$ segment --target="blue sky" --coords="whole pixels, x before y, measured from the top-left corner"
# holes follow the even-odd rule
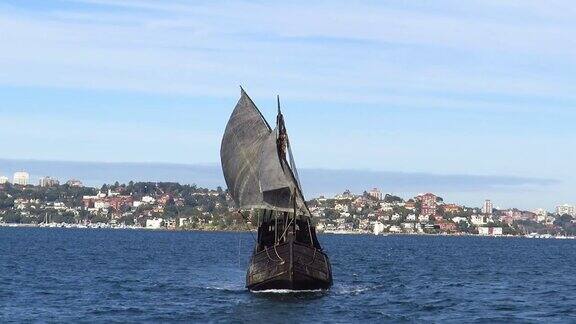
[[[0,124],[0,158],[81,161],[134,162],[161,162],[191,164],[217,164],[221,133],[243,85],[267,117],[273,118],[275,95],[280,93],[298,164],[307,169],[349,169],[452,176],[496,176],[546,179],[525,186],[479,187],[474,194],[435,188],[434,182],[412,190],[439,191],[452,200],[478,201],[491,197],[497,205],[551,209],[556,203],[576,203],[575,175],[576,67],[576,9],[570,1],[297,1],[289,3],[266,1],[223,1],[74,0],[68,1],[3,1],[0,5]]]

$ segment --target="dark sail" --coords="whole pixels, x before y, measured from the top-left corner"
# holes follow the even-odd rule
[[[242,90],[241,97],[236,106],[227,125],[222,142],[221,151],[221,160],[224,176],[230,193],[237,207],[244,210],[256,208],[290,212],[294,212],[294,199],[299,210],[304,210],[306,215],[309,214],[306,208],[296,180],[285,160],[280,158],[277,145],[277,130],[272,130],[248,95]]]
[[[278,156],[277,141],[277,129],[274,129],[263,142],[261,152],[261,156],[259,170],[259,176],[260,186],[262,191],[263,199],[267,204],[278,207],[293,210],[293,204],[291,204],[291,198],[295,188],[285,175],[282,163]]]

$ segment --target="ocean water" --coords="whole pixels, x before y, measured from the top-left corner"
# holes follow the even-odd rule
[[[0,322],[267,322],[271,323],[324,322],[430,321],[435,322],[528,322],[532,321],[563,322],[576,322],[576,241],[510,238],[388,236],[321,235],[320,240],[332,261],[335,282],[331,290],[324,292],[294,293],[281,292],[251,293],[244,288],[244,276],[254,238],[248,233],[165,232],[161,231],[18,228],[0,228]]]

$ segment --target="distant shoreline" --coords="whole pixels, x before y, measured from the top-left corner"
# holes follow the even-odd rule
[[[91,226],[72,224],[29,224],[7,223],[0,223],[0,228],[26,228],[67,229],[81,229],[96,230],[100,229],[117,230],[136,230],[162,232],[196,232],[213,233],[217,232],[222,233],[255,233],[257,230],[233,230],[217,229],[213,230],[201,229],[177,229],[155,228],[149,228],[137,226],[107,226],[95,224]],[[514,238],[568,240],[574,240],[576,237],[569,236],[535,235],[537,236],[523,235],[489,235],[467,234],[448,234],[442,233],[438,234],[418,233],[389,233],[376,235],[368,232],[349,232],[343,233],[323,232],[319,232],[320,235],[326,235],[343,236],[352,235],[357,236],[361,235],[372,236],[412,236],[445,237],[471,237],[494,238]]]
[[[538,186],[554,186],[556,179],[508,176],[453,174],[444,174],[346,168],[341,169],[299,168],[299,172],[307,197],[330,196],[348,189],[354,192],[361,192],[370,187],[379,186],[384,191],[394,193],[401,196],[410,196],[431,189],[445,197],[471,206],[477,201],[477,197],[492,193],[495,186],[500,186],[509,190],[519,190],[526,184]],[[35,182],[47,175],[60,179],[79,179],[86,185],[99,188],[104,184],[110,184],[115,182],[126,183],[130,181],[139,182],[173,182],[211,188],[226,186],[219,163],[108,162],[88,161],[68,161],[33,159],[10,159],[0,158],[0,175],[8,175],[20,170],[29,171],[31,181]],[[554,207],[555,202],[527,206],[523,203],[512,202],[508,199],[501,199],[511,205],[527,209],[532,209],[545,206],[549,209]],[[498,196],[492,195],[493,200],[497,200]]]

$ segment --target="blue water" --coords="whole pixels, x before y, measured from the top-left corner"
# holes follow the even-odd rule
[[[255,294],[244,290],[244,275],[253,242],[252,235],[244,233],[157,232],[149,231],[19,228],[0,228],[0,322],[42,321],[61,322],[173,322],[291,322],[432,321],[439,322],[566,321],[576,321],[576,241],[499,238],[395,236],[384,237],[323,235],[319,238],[332,259],[335,285],[330,291],[304,294],[271,293]]]

